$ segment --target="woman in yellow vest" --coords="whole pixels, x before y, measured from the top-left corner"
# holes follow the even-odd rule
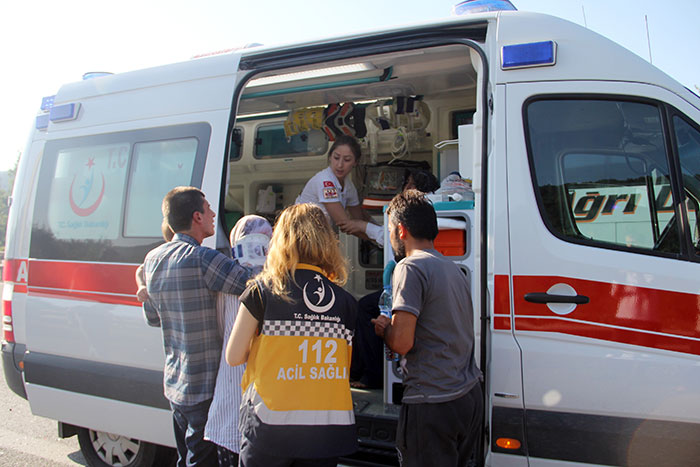
[[[226,351],[226,361],[233,366],[248,361],[242,384],[243,391],[240,428],[242,433],[240,465],[244,467],[307,466],[335,466],[339,456],[350,454],[357,449],[357,438],[349,380],[351,345],[357,313],[357,301],[340,287],[347,279],[346,263],[338,245],[338,240],[320,207],[310,204],[288,206],[281,214],[275,225],[265,266],[240,297],[241,305]]]

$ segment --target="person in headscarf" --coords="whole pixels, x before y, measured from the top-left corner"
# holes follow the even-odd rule
[[[234,366],[228,365],[225,358],[225,349],[235,321],[240,303],[238,296],[220,293],[217,300],[217,314],[224,344],[216,381],[213,399],[209,411],[204,435],[206,439],[216,444],[219,466],[237,466],[241,440],[238,427],[241,396],[241,381],[245,368],[245,364]],[[251,271],[251,278],[261,271],[267,255],[269,241],[272,235],[272,227],[264,217],[249,215],[241,218],[235,225],[231,232],[232,257]]]

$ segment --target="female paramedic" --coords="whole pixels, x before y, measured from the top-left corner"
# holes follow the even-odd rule
[[[328,167],[314,175],[307,183],[302,192],[296,200],[296,204],[307,203],[318,204],[324,212],[333,222],[344,233],[375,241],[383,247],[383,232],[381,226],[372,223],[369,214],[362,209],[356,188],[347,177],[358,163],[361,156],[361,147],[355,138],[347,135],[341,135],[336,138],[328,153]]]
[[[241,305],[226,350],[226,360],[231,366],[247,362],[242,385],[240,467],[298,465],[335,466],[339,457],[357,450],[357,439],[349,379],[351,345],[357,313],[357,301],[339,286],[347,280],[347,268],[335,234],[322,210],[314,204],[297,204],[284,209],[275,225],[266,262],[262,272],[253,279],[240,297]]]

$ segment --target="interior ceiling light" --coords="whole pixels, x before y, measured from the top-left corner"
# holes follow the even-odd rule
[[[287,110],[281,110],[279,111],[261,112],[242,115],[237,116],[237,121],[242,121],[260,119],[287,116],[290,112]]]
[[[283,83],[308,79],[362,72],[366,71],[375,70],[375,66],[369,63],[358,63],[311,70],[257,78],[250,81],[247,85],[248,88],[252,87]]]

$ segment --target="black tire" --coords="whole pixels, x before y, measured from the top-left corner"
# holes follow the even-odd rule
[[[152,467],[176,467],[178,457],[176,449],[160,445],[157,445],[157,450],[155,460]]]
[[[151,467],[155,459],[158,446],[150,443],[127,437],[79,427],[78,438],[81,452],[90,467]]]

